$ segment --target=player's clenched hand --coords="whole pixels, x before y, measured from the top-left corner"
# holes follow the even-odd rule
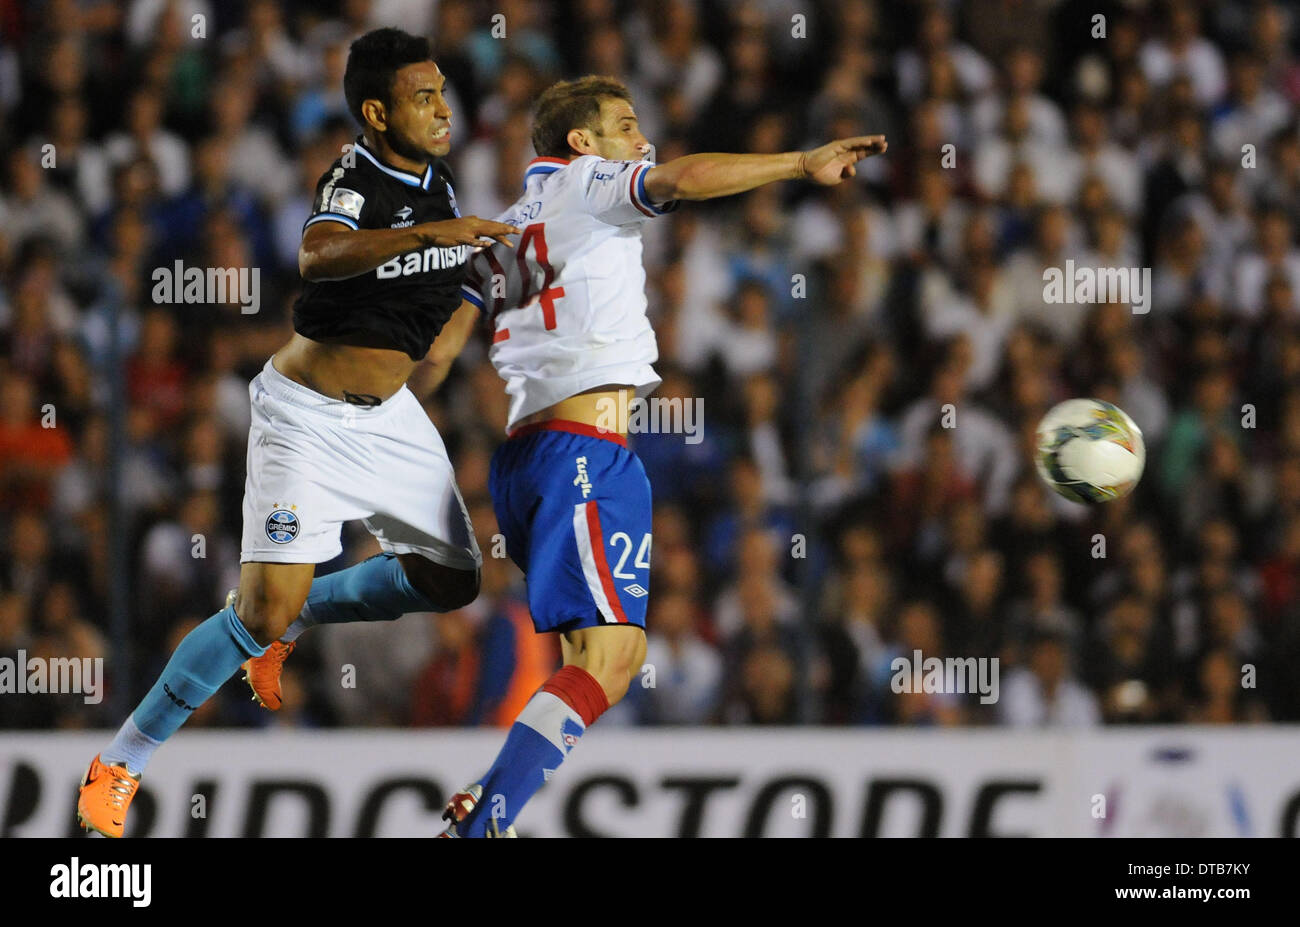
[[[520,229],[512,225],[479,218],[475,216],[468,216],[455,219],[423,223],[412,228],[420,234],[427,244],[445,247],[457,245],[471,245],[477,247],[491,246],[495,242],[511,247],[514,246],[505,236],[522,233]]]
[[[804,177],[820,185],[834,185],[845,179],[856,175],[855,163],[870,156],[883,153],[888,147],[884,135],[875,135],[841,139],[803,153],[801,160]]]

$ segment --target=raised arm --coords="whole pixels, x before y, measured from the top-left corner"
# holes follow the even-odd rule
[[[353,229],[341,222],[324,221],[312,223],[305,230],[299,252],[299,271],[305,280],[312,281],[344,279],[372,270],[394,257],[409,251],[430,246],[447,247],[464,244],[480,247],[498,242],[513,247],[505,235],[521,233],[517,227],[472,216],[448,220],[423,223],[402,229]]]
[[[656,204],[678,199],[700,200],[732,195],[781,180],[807,179],[821,185],[833,185],[856,174],[855,164],[869,156],[882,153],[888,148],[884,136],[876,135],[838,140],[810,151],[763,154],[702,153],[684,156],[653,168],[647,172],[644,180],[646,193]]]

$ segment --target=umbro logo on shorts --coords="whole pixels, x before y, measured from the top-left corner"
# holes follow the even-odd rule
[[[270,540],[277,544],[286,544],[292,541],[299,533],[300,523],[295,513],[286,509],[277,509],[271,513],[266,522],[266,532]]]
[[[632,584],[627,586],[623,587],[625,592],[636,598],[640,598],[648,595],[648,590],[647,590],[638,584]]]

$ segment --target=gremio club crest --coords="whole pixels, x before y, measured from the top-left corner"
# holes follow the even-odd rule
[[[300,528],[300,521],[294,510],[296,506],[283,508],[276,505],[275,510],[268,516],[265,527],[267,535],[271,541],[277,544],[288,544],[298,535]]]

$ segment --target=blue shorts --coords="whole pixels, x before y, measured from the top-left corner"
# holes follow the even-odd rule
[[[604,625],[629,624],[644,628],[649,585],[652,513],[650,484],[640,461],[619,435],[599,432],[595,427],[564,421],[551,421],[518,429],[493,455],[488,484],[508,553],[525,573],[530,610],[537,632],[568,631]]]

